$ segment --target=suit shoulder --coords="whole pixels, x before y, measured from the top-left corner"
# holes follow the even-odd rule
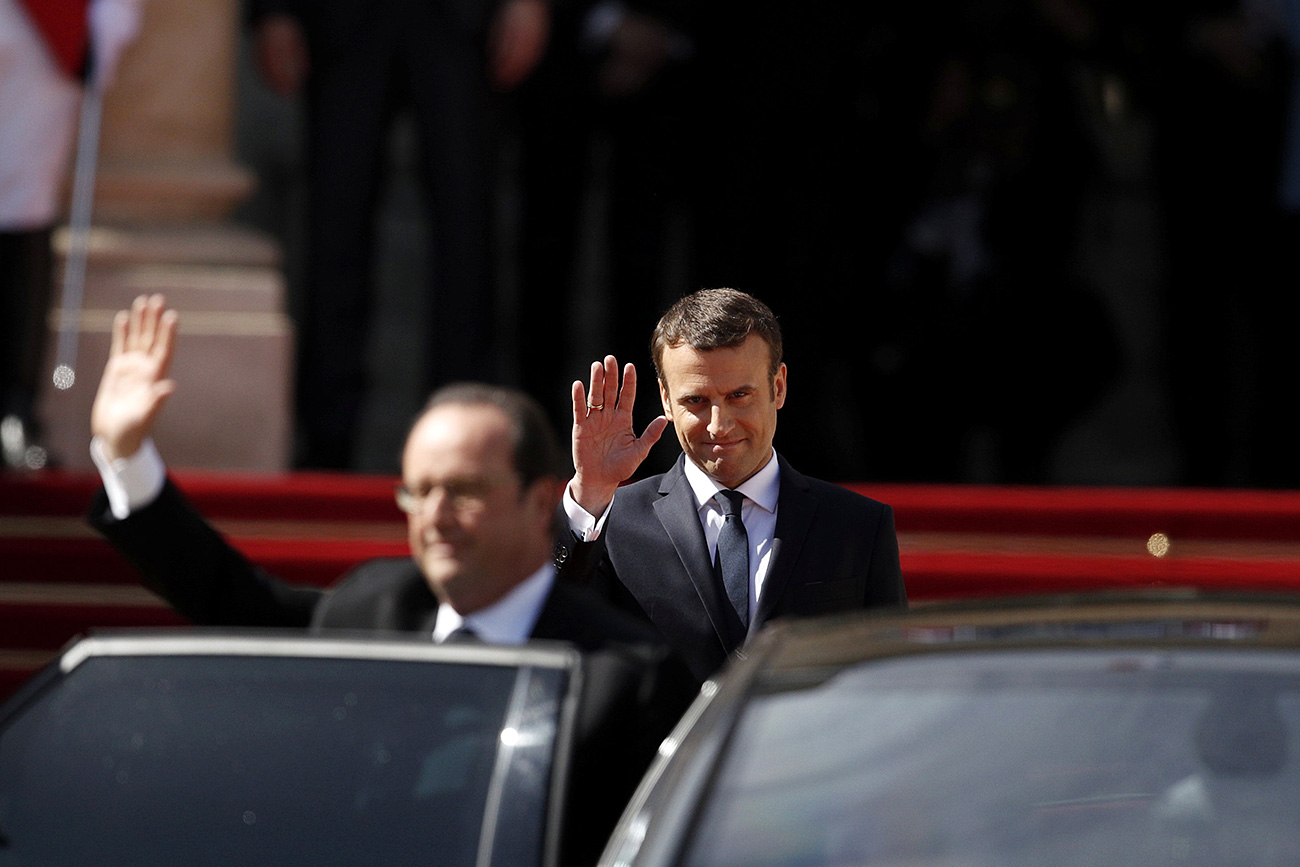
[[[805,476],[811,494],[833,504],[837,508],[844,509],[859,510],[865,513],[876,514],[893,510],[889,505],[849,489],[841,485]]]
[[[319,629],[351,629],[401,631],[423,629],[430,613],[436,610],[437,602],[417,566],[410,558],[394,557],[366,561],[356,567],[330,589],[315,613],[312,626]]]
[[[357,565],[344,574],[332,588],[332,592],[370,592],[400,584],[409,578],[412,570],[417,568],[409,557],[385,557],[367,560]]]

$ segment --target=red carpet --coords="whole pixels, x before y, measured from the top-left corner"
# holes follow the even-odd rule
[[[945,598],[1097,590],[1131,586],[1287,591],[1300,587],[1300,492],[876,485],[848,485],[894,506],[909,596],[916,603]],[[55,473],[0,477],[0,696],[73,636],[90,628],[178,623],[178,619],[139,585],[130,567],[83,523],[82,516],[98,483],[92,476]],[[175,475],[182,488],[247,557],[288,580],[326,586],[363,558],[406,554],[405,520],[392,501],[394,479],[330,474],[295,474],[273,477],[181,472]],[[1148,541],[1158,532],[1168,538],[1167,552],[1159,558],[1148,551]]]

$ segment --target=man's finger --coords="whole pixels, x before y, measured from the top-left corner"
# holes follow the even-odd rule
[[[587,416],[586,403],[586,394],[585,389],[581,381],[575,380],[571,386],[571,393],[573,417],[575,424]]]
[[[159,375],[164,376],[169,368],[174,349],[176,332],[178,327],[179,315],[173,310],[167,310],[161,315],[157,339],[155,344],[154,351],[159,363]]]
[[[637,375],[634,364],[629,362],[624,366],[622,387],[620,391],[618,404],[620,409],[629,413],[633,410],[636,394]]]
[[[125,350],[129,317],[128,311],[117,311],[114,317],[112,325],[110,352],[110,358],[116,357],[122,354]]]
[[[176,386],[174,380],[163,380],[153,384],[151,390],[153,402],[149,412],[146,428],[151,429],[155,418],[160,411],[164,402],[175,392]]]
[[[650,422],[638,441],[642,446],[647,454],[657,441],[670,423],[668,418],[661,415]]]
[[[604,369],[603,373],[604,387],[599,405],[610,411],[615,410],[618,394],[619,379],[618,364],[614,355],[607,355],[604,360]]]
[[[601,403],[603,400],[605,381],[605,369],[601,362],[593,362],[591,366],[590,375],[590,386],[586,400],[586,404],[595,403]]]
[[[161,307],[161,296],[153,295],[147,299],[141,320],[141,344],[139,348],[146,352],[152,352],[157,337],[158,323]]]
[[[146,301],[146,297],[142,295],[136,297],[132,303],[129,314],[129,319],[125,349],[130,352],[141,348],[141,342]]]

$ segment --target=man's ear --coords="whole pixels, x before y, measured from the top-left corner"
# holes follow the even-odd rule
[[[775,376],[773,382],[773,397],[776,408],[781,409],[785,402],[787,390],[787,369],[785,363],[781,363]]]
[[[524,493],[524,498],[530,510],[542,520],[546,521],[548,528],[556,511],[560,506],[567,480],[545,477],[535,479]]]
[[[673,417],[668,390],[662,379],[656,379],[659,389],[663,414],[671,420]]]

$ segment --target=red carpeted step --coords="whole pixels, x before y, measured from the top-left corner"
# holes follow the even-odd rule
[[[170,475],[204,515],[212,519],[292,519],[301,521],[332,520],[405,524],[405,519],[393,500],[393,489],[398,480],[392,477],[355,475],[340,473],[298,473],[279,475],[248,475],[180,470]],[[0,477],[0,515],[46,515],[83,516],[100,484],[95,474],[51,472]]]
[[[1072,488],[936,485],[881,485],[847,484],[850,489],[892,505],[899,532],[1017,533],[1068,536],[1132,536],[1144,539],[1157,531],[1175,539],[1300,540],[1300,491],[1209,490],[1153,488]]]
[[[160,602],[135,605],[110,604],[62,600],[43,603],[34,601],[0,603],[0,634],[4,635],[5,646],[27,650],[58,650],[74,637],[96,628],[176,626],[183,625],[187,622]]]
[[[919,602],[957,598],[1051,594],[1142,588],[1196,588],[1209,591],[1294,592],[1300,583],[1296,560],[1206,558],[1164,559],[1150,556],[1116,557],[1084,557],[1076,555],[1028,555],[984,554],[968,552],[944,553],[909,552],[902,559],[909,600]]]
[[[0,583],[42,581],[58,583],[137,585],[140,579],[134,567],[100,538],[13,538],[0,535]],[[291,582],[320,586],[329,586],[356,564],[375,557],[410,556],[406,542],[389,539],[246,539],[237,537],[230,540],[247,558],[272,574]]]

